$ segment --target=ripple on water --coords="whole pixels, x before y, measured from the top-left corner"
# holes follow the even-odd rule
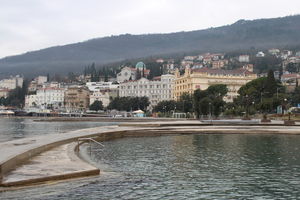
[[[38,189],[31,189],[3,194],[6,199],[14,197],[32,196],[26,199],[127,199],[297,199],[300,195],[300,154],[296,150],[300,142],[300,136],[279,135],[186,135],[184,136],[173,136],[138,138],[128,138],[105,142],[105,149],[99,149],[96,145],[92,147],[92,157],[86,157],[89,153],[83,151],[83,156],[90,160],[102,170],[102,175],[96,178],[44,187]]]

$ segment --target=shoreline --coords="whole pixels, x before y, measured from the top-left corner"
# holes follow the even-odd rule
[[[282,124],[273,124],[270,126],[263,124],[224,124],[212,125],[202,124],[199,122],[196,123],[191,121],[178,121],[174,122],[157,122],[122,124],[118,126],[108,126],[84,129],[69,132],[64,135],[57,138],[58,134],[53,134],[44,136],[15,140],[3,143],[0,143],[0,148],[6,146],[3,152],[11,151],[10,147],[16,149],[7,156],[0,156],[0,166],[1,178],[14,169],[19,166],[26,165],[26,161],[44,152],[50,151],[54,148],[65,144],[69,144],[73,142],[77,142],[78,138],[88,137],[92,137],[99,141],[105,141],[128,137],[150,137],[166,135],[176,135],[199,134],[255,134],[259,135],[272,134],[281,134],[300,135],[300,129],[296,126],[285,126]],[[71,176],[66,176],[63,174],[54,178],[48,177],[46,181],[59,181],[59,180],[75,178]],[[29,183],[34,184],[41,184],[46,180],[37,179]],[[81,174],[83,175],[78,177],[85,177],[89,174]],[[88,162],[78,156],[82,161],[88,163]],[[17,186],[13,184],[6,188]],[[25,185],[20,184],[21,187]]]

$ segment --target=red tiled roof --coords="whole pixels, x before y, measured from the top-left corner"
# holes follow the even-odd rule
[[[240,69],[242,68],[238,69],[232,70],[214,69],[205,67],[206,68],[194,69],[193,68],[192,72],[204,73],[217,74],[228,75],[232,74],[233,76],[233,74],[238,75],[244,74],[248,75],[251,74],[255,74],[245,69]]]
[[[155,76],[157,77],[153,77],[153,80],[161,80],[161,76]]]
[[[300,77],[300,75],[296,74],[284,74],[280,77],[285,78],[293,78]]]
[[[0,91],[3,92],[9,92],[10,90],[11,89],[4,88],[0,88]]]
[[[41,88],[41,90],[63,90],[65,89],[53,87],[49,87],[47,88]]]

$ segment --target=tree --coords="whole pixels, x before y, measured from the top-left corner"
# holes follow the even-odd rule
[[[300,64],[296,63],[288,63],[287,67],[286,65],[286,70],[291,73],[298,73],[299,71]]]
[[[139,69],[137,69],[136,72],[136,80],[137,80],[141,79],[142,75],[141,77],[141,73]]]
[[[173,100],[168,100],[170,101],[162,101],[157,104],[154,108],[153,111],[158,112],[170,112],[175,110],[175,107],[179,106],[178,105],[178,103],[177,102]]]
[[[142,73],[142,77],[145,77],[145,65],[143,65],[142,71],[143,69]]]
[[[253,103],[255,104],[251,107],[253,107],[260,110],[262,112],[271,112],[275,110],[277,106],[282,104],[283,99],[287,98],[286,97],[285,91],[283,87],[280,83],[275,80],[273,71],[269,69],[268,76],[269,77],[263,77],[255,79],[249,82],[245,85],[240,88],[238,92],[239,94],[238,98],[234,102],[241,107],[243,107],[246,112],[248,107]]]
[[[217,85],[212,85],[208,87],[207,91],[208,95],[212,97],[213,98],[221,96],[225,96],[227,94],[228,90],[226,85],[222,84],[215,84]]]
[[[227,94],[228,90],[226,85],[222,84],[217,84],[215,85],[210,86],[205,90],[201,90],[199,89],[194,91],[193,102],[195,113],[197,118],[199,118],[201,114],[202,115],[214,114],[215,117],[219,116],[222,111],[223,106],[224,108],[225,102],[223,101],[223,97]]]
[[[102,101],[97,100],[93,102],[94,103],[90,105],[89,109],[92,110],[96,111],[103,110],[103,105]]]
[[[68,79],[71,83],[72,82],[76,81],[76,76],[73,72],[69,72],[68,75]]]
[[[200,109],[200,114],[204,115],[208,115],[212,108],[211,109],[211,105],[210,102],[211,104],[211,99],[207,97],[205,97],[201,99],[199,103]]]
[[[299,86],[295,88],[294,92],[292,92],[291,97],[291,101],[293,105],[293,106],[297,106],[300,102],[300,87]]]
[[[148,97],[117,97],[113,99],[112,100],[108,105],[108,109],[115,109],[121,111],[127,111],[127,112],[140,109],[144,111],[146,111],[147,108],[150,104]]]
[[[180,97],[180,98],[178,102],[179,107],[177,108],[178,110],[183,112],[185,113],[189,112],[193,112],[193,99],[192,95],[191,95],[188,93],[183,93]]]
[[[265,89],[264,87],[265,91],[263,92],[265,92],[267,97],[271,97],[276,93],[277,89],[278,86],[276,81],[274,77],[274,73],[273,70],[269,70],[268,73],[268,74],[265,84]]]

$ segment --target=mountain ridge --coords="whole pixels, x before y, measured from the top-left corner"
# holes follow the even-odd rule
[[[260,49],[280,47],[290,45],[300,45],[300,15],[294,15],[285,17],[267,19],[247,20],[242,19],[230,25],[226,25],[218,27],[199,30],[168,33],[142,34],[138,35],[124,34],[113,36],[89,39],[85,41],[71,44],[54,46],[39,50],[29,52],[19,55],[10,56],[0,59],[0,69],[3,74],[13,73],[34,74],[57,73],[65,73],[69,71],[76,71],[81,70],[86,65],[95,62],[98,64],[105,64],[130,59],[171,54],[190,52],[196,51],[201,52],[223,52],[241,49],[249,49],[251,48]]]

